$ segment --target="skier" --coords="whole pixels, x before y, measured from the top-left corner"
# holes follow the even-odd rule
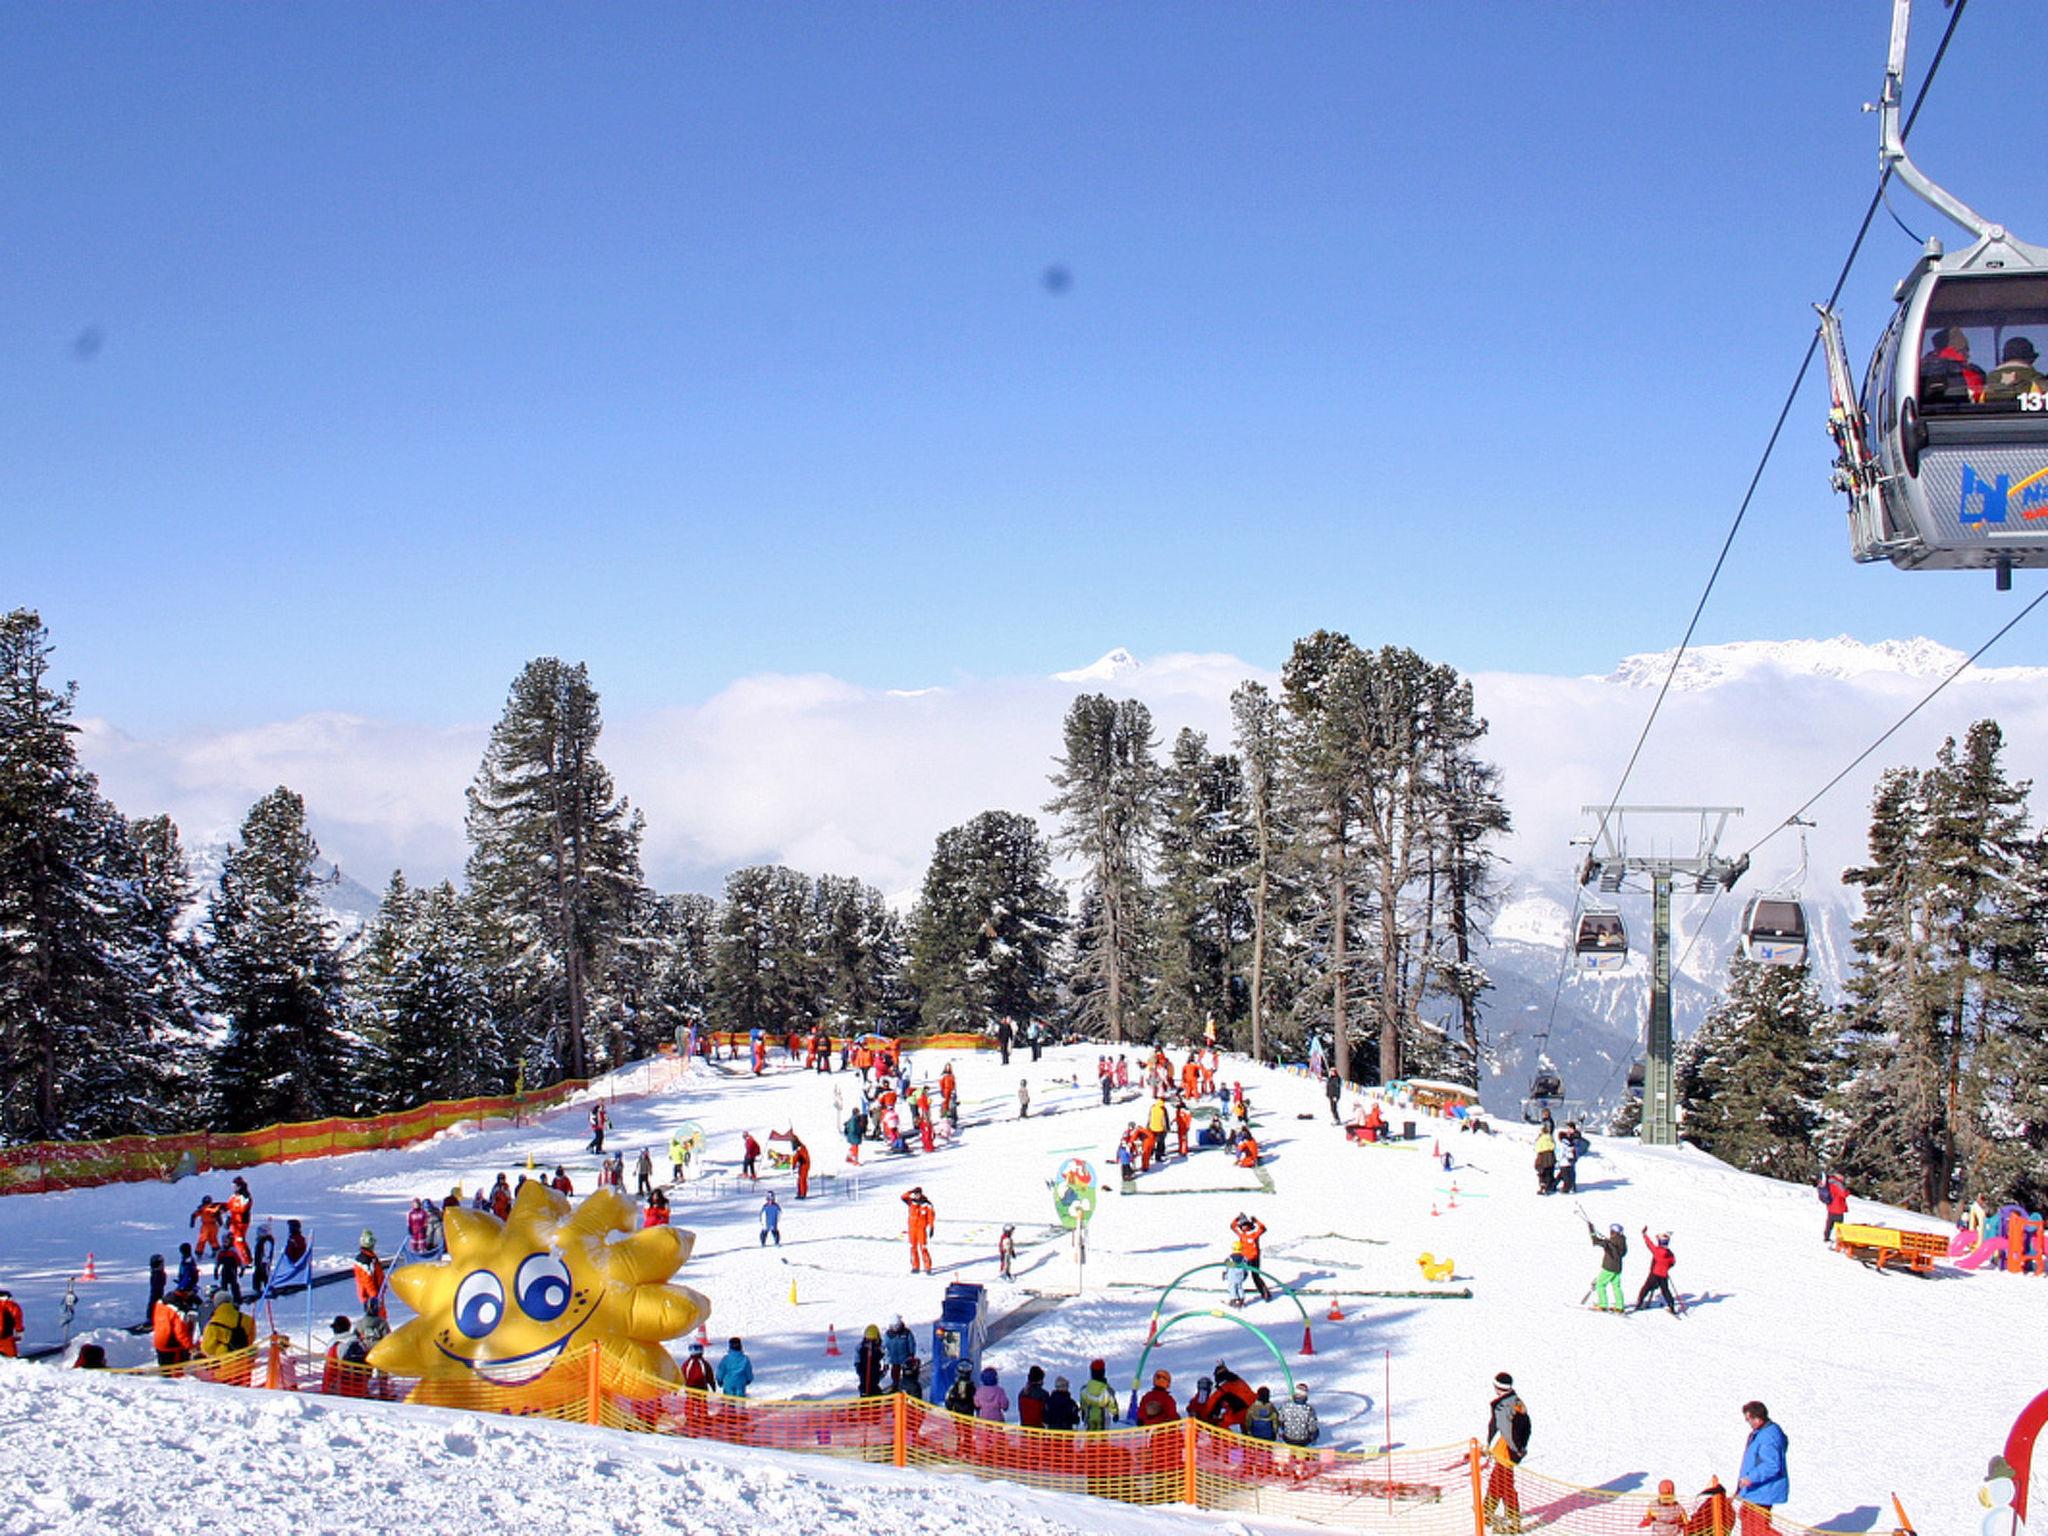
[[[811,1156],[806,1145],[792,1133],[791,1137],[792,1149],[791,1157],[796,1179],[796,1198],[801,1201],[808,1197],[809,1174],[811,1165]]]
[[[1001,1065],[1008,1067],[1013,1030],[1011,1020],[1006,1016],[999,1020],[995,1034],[999,1052]]]
[[[1196,1389],[1185,1405],[1185,1416],[1190,1420],[1206,1421],[1207,1412],[1213,1392],[1213,1380],[1207,1376],[1201,1376],[1198,1380]]]
[[[573,1195],[573,1184],[563,1165],[557,1165],[550,1185],[558,1192],[564,1195]]]
[[[1827,1212],[1823,1235],[1824,1244],[1831,1242],[1834,1229],[1846,1215],[1849,1192],[1846,1182],[1838,1172],[1829,1171],[1824,1173],[1817,1187],[1817,1193]]]
[[[951,1114],[957,1095],[957,1082],[951,1062],[946,1062],[939,1079],[942,1113]]]
[[[192,1243],[180,1243],[180,1258],[172,1289],[190,1294],[196,1295],[198,1283],[198,1266]]]
[[[1602,1237],[1588,1219],[1587,1226],[1590,1241],[1603,1252],[1602,1264],[1593,1285],[1596,1310],[1625,1313],[1620,1277],[1627,1248],[1624,1231],[1619,1223],[1611,1224],[1606,1236]]]
[[[999,1277],[1006,1281],[1013,1279],[1013,1268],[1016,1252],[1013,1224],[1005,1224],[999,1237],[998,1248]]]
[[[1233,1253],[1228,1260],[1225,1277],[1229,1295],[1229,1305],[1234,1308],[1242,1308],[1245,1304],[1244,1291],[1250,1273],[1241,1253]]]
[[[501,1172],[498,1176],[489,1196],[489,1209],[501,1221],[509,1219],[513,1203],[513,1194],[505,1174]]]
[[[669,1150],[672,1171],[671,1183],[681,1183],[685,1178],[689,1154],[687,1144],[680,1129],[672,1134]]]
[[[591,1134],[585,1150],[601,1155],[604,1151],[604,1137],[610,1121],[602,1101],[593,1103],[588,1113],[588,1123]]]
[[[962,1367],[957,1370],[947,1390],[942,1405],[946,1411],[962,1417],[970,1418],[975,1416],[975,1385],[971,1374],[962,1363]]]
[[[1789,1480],[1786,1461],[1788,1442],[1783,1429],[1771,1421],[1765,1404],[1752,1400],[1741,1409],[1750,1429],[1740,1464],[1736,1493],[1741,1502],[1742,1536],[1761,1536],[1771,1530],[1771,1510],[1789,1495]]]
[[[256,1320],[241,1308],[239,1303],[215,1291],[214,1305],[199,1341],[199,1353],[211,1360],[222,1360],[251,1349],[255,1341]],[[215,1379],[231,1385],[248,1385],[253,1359],[244,1359],[215,1375]]]
[[[153,1343],[159,1368],[181,1365],[189,1358],[194,1342],[191,1324],[178,1303],[191,1294],[182,1290],[171,1292],[156,1304],[152,1314]]]
[[[1315,1410],[1309,1401],[1309,1389],[1306,1383],[1296,1381],[1290,1400],[1280,1405],[1276,1411],[1279,1439],[1289,1445],[1306,1448],[1319,1438],[1319,1424]]]
[[[1249,1169],[1259,1167],[1260,1149],[1255,1138],[1249,1131],[1245,1131],[1239,1139],[1237,1151],[1236,1166]]]
[[[1155,1097],[1148,1109],[1144,1137],[1141,1171],[1149,1170],[1155,1158],[1163,1163],[1165,1156],[1164,1141],[1169,1121],[1168,1111],[1164,1099]]]
[[[1482,1515],[1490,1529],[1512,1535],[1521,1531],[1519,1500],[1513,1469],[1526,1455],[1532,1425],[1525,1405],[1516,1392],[1511,1374],[1497,1373],[1486,1435],[1488,1455],[1492,1463],[1482,1504]]]
[[[761,1228],[758,1237],[758,1246],[766,1247],[772,1237],[775,1246],[780,1247],[780,1236],[779,1225],[781,1209],[772,1190],[766,1194],[760,1213]]]
[[[743,1351],[743,1342],[741,1336],[731,1336],[728,1342],[728,1352],[720,1360],[715,1372],[718,1389],[726,1396],[744,1398],[748,1386],[753,1378],[753,1369],[750,1361]]]
[[[691,1341],[682,1370],[682,1384],[686,1390],[684,1405],[685,1432],[693,1434],[701,1433],[708,1416],[705,1396],[716,1384],[712,1366],[706,1357],[702,1342]]]
[[[1271,1292],[1259,1270],[1262,1253],[1262,1240],[1267,1230],[1264,1223],[1241,1212],[1232,1221],[1233,1253],[1242,1259],[1250,1272],[1250,1279],[1257,1289],[1262,1300],[1271,1301]]]
[[[160,1254],[151,1254],[148,1266],[149,1286],[148,1314],[153,1317],[156,1305],[170,1286],[164,1256]]]
[[[669,1225],[671,1221],[671,1210],[665,1191],[654,1188],[650,1193],[643,1219],[643,1229]]]
[[[242,1265],[246,1266],[252,1261],[248,1243],[248,1233],[253,1207],[253,1199],[246,1179],[239,1175],[233,1178],[233,1190],[224,1208],[231,1242]]]
[[[1343,1086],[1342,1080],[1333,1066],[1328,1072],[1324,1080],[1324,1090],[1333,1123],[1341,1123],[1339,1104]]]
[[[1170,1372],[1164,1369],[1154,1371],[1152,1387],[1138,1401],[1136,1422],[1141,1428],[1179,1420],[1179,1415],[1176,1401],[1170,1390],[1171,1380]]]
[[[1225,1362],[1218,1361],[1212,1371],[1214,1389],[1208,1407],[1210,1422],[1220,1428],[1241,1432],[1256,1395],[1250,1384],[1231,1370]]]
[[[1553,1192],[1555,1177],[1555,1140],[1549,1128],[1540,1129],[1535,1142],[1534,1165],[1537,1178],[1539,1195],[1548,1196]]]
[[[1106,1106],[1110,1105],[1114,1081],[1113,1070],[1109,1059],[1106,1055],[1098,1058],[1098,1079],[1102,1105]]]
[[[1174,1128],[1177,1139],[1178,1155],[1184,1159],[1189,1155],[1188,1137],[1192,1124],[1192,1115],[1184,1099],[1176,1099],[1174,1107]]]
[[[637,1197],[645,1202],[653,1191],[653,1161],[650,1148],[643,1147],[635,1164]]]
[[[240,1282],[241,1262],[233,1245],[221,1248],[216,1254],[214,1269],[214,1290],[228,1292],[238,1307],[242,1299]]]
[[[188,1218],[188,1227],[197,1226],[198,1234],[196,1257],[204,1258],[210,1250],[216,1252],[220,1249],[219,1229],[222,1207],[214,1201],[210,1195],[203,1195],[199,1204]]]
[[[386,1269],[376,1251],[376,1240],[373,1232],[366,1228],[361,1234],[359,1250],[354,1260],[354,1272],[356,1291],[362,1310],[366,1316],[382,1317],[384,1308],[382,1297]]]
[[[327,1351],[320,1389],[324,1395],[360,1398],[366,1396],[368,1378],[367,1349],[359,1335],[355,1333],[348,1317],[338,1314],[331,1323],[333,1338]]]
[[[856,1395],[860,1397],[880,1396],[882,1371],[884,1364],[884,1347],[880,1328],[872,1323],[867,1325],[855,1353]]]
[[[915,1341],[902,1316],[897,1314],[883,1336],[884,1356],[890,1372],[891,1389],[898,1390],[902,1388],[905,1368],[915,1357]]]
[[[1635,1307],[1636,1312],[1645,1310],[1653,1293],[1661,1295],[1667,1308],[1675,1319],[1681,1314],[1681,1308],[1669,1284],[1669,1275],[1676,1259],[1669,1246],[1670,1233],[1660,1233],[1653,1239],[1646,1226],[1641,1232],[1650,1254],[1650,1273],[1640,1290]]]
[[[750,1131],[743,1134],[742,1176],[750,1180],[757,1179],[756,1163],[760,1155],[760,1145]]]
[[[1279,1421],[1277,1411],[1271,1400],[1270,1388],[1262,1386],[1256,1392],[1254,1402],[1246,1412],[1244,1432],[1248,1437],[1270,1442],[1279,1439]]]
[[[1040,1021],[1033,1019],[1029,1024],[1026,1031],[1032,1062],[1037,1064],[1040,1060],[1044,1041],[1045,1032]]]
[[[860,1160],[860,1149],[866,1134],[867,1118],[864,1106],[856,1103],[842,1127],[848,1146],[846,1163],[858,1166]]]
[[[422,1200],[415,1197],[407,1214],[406,1221],[409,1246],[414,1254],[423,1255],[428,1252],[427,1237],[427,1214]]]
[[[932,1266],[928,1243],[936,1220],[935,1208],[920,1187],[914,1187],[900,1197],[908,1208],[908,1233],[912,1273],[932,1273]]]
[[[1106,1381],[1106,1362],[1098,1358],[1090,1362],[1090,1378],[1083,1386],[1079,1399],[1082,1426],[1089,1431],[1106,1430],[1114,1420],[1117,1410],[1117,1399],[1115,1391]]]
[[[1561,1193],[1572,1194],[1576,1192],[1576,1165],[1579,1155],[1577,1140],[1568,1133],[1557,1138],[1555,1157],[1556,1190]]]

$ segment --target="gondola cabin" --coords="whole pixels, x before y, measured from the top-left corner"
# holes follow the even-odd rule
[[[1580,969],[1596,972],[1616,972],[1625,968],[1627,961],[1627,936],[1621,915],[1615,911],[1596,911],[1583,912],[1578,921],[1574,947]]]
[[[1562,1098],[1563,1090],[1561,1079],[1554,1071],[1542,1070],[1534,1075],[1529,1095],[1531,1101],[1557,1100]]]
[[[1642,1093],[1646,1079],[1646,1065],[1643,1058],[1639,1057],[1632,1061],[1626,1075],[1626,1085],[1628,1093],[1638,1096]]]
[[[1787,897],[1760,896],[1751,899],[1743,914],[1741,940],[1745,956],[1761,964],[1797,966],[1805,962],[1808,942],[1806,922],[1802,904],[1795,899]]]

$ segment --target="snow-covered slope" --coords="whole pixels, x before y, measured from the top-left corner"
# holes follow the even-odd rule
[[[968,1114],[960,1146],[865,1167],[858,1191],[839,1186],[798,1206],[784,1176],[772,1180],[786,1208],[781,1249],[757,1244],[758,1190],[700,1180],[677,1195],[677,1221],[700,1235],[682,1279],[711,1297],[713,1336],[744,1335],[762,1396],[844,1395],[852,1362],[822,1355],[828,1324],[844,1339],[897,1313],[926,1330],[948,1279],[985,1281],[1005,1333],[988,1357],[1013,1391],[1030,1363],[1080,1379],[1096,1354],[1127,1384],[1161,1286],[1192,1265],[1223,1257],[1229,1215],[1247,1209],[1268,1223],[1268,1267],[1312,1294],[1317,1356],[1289,1358],[1314,1391],[1329,1444],[1377,1447],[1390,1411],[1397,1440],[1412,1447],[1462,1442],[1480,1427],[1493,1373],[1512,1370],[1539,1425],[1531,1468],[1577,1484],[1640,1491],[1671,1475],[1686,1492],[1733,1473],[1744,1435],[1739,1404],[1762,1397],[1792,1437],[1791,1519],[1868,1530],[1893,1489],[1926,1531],[1957,1529],[2011,1418],[2042,1384],[2032,1349],[2048,1284],[2029,1276],[1947,1273],[1933,1281],[1873,1274],[1821,1247],[1821,1211],[1809,1190],[1740,1174],[1699,1153],[1597,1139],[1576,1200],[1536,1196],[1525,1130],[1442,1138],[1458,1165],[1448,1176],[1428,1158],[1434,1123],[1419,1143],[1368,1149],[1344,1143],[1310,1081],[1233,1061],[1224,1072],[1251,1093],[1274,1187],[1268,1195],[1214,1151],[1145,1176],[1139,1196],[1107,1195],[1091,1235],[1085,1294],[1077,1297],[1069,1243],[1052,1226],[1046,1181],[1066,1155],[1106,1157],[1135,1104],[1101,1105],[1092,1083],[1093,1049],[1082,1046],[1004,1068],[989,1057],[956,1060]],[[244,1393],[252,1419],[204,1463],[270,1498],[303,1529],[340,1529],[340,1515],[311,1516],[325,1479],[378,1511],[416,1505],[427,1533],[476,1529],[485,1484],[509,1492],[564,1475],[555,1450],[500,1440],[513,1426],[466,1427],[409,1414],[374,1432],[364,1410],[317,1412]],[[0,1531],[124,1529],[106,1510],[62,1502],[100,1486],[108,1443],[126,1464],[103,1486],[139,1502],[149,1466],[165,1464],[170,1511],[198,1484],[181,1463],[205,1441],[192,1387],[126,1386],[97,1406],[66,1382],[63,1401],[0,1391],[0,1444],[37,1478],[0,1478]],[[415,1149],[255,1169],[258,1214],[307,1220],[325,1269],[337,1267],[366,1223],[395,1243],[409,1198],[561,1161],[589,1188],[580,1111],[572,1106],[534,1127],[455,1131]],[[95,1249],[103,1281],[79,1287],[82,1327],[140,1318],[147,1254],[175,1250],[204,1178],[0,1200],[1,1277],[27,1305],[29,1341],[53,1339],[64,1280]],[[826,1503],[895,1511],[889,1474],[777,1468],[772,1490],[758,1481],[771,1459],[541,1430],[562,1440],[581,1496],[613,1489],[636,1520],[674,1514],[656,1488],[697,1488],[708,1530],[751,1495],[759,1535],[838,1532]],[[779,1067],[759,1080],[721,1064],[666,1092],[617,1100],[615,1143],[632,1155],[687,1118],[706,1127],[714,1166],[732,1169],[740,1131],[796,1126],[831,1172],[845,1078]],[[1628,1231],[1630,1292],[1643,1278],[1639,1229],[1672,1230],[1689,1316],[1606,1317],[1578,1309],[1596,1260],[1578,1210]],[[1262,1381],[1278,1376],[1231,1323],[1191,1319],[1153,1354],[1182,1390],[1221,1357]],[[936,1276],[908,1274],[898,1194],[918,1182],[937,1203]],[[1470,1299],[1417,1297],[1421,1253],[1450,1259]],[[1289,1350],[1299,1341],[1297,1314],[1281,1299],[1244,1314]],[[1022,1251],[1014,1284],[996,1279],[993,1250],[1002,1223],[1016,1223]],[[975,1487],[975,1512],[1011,1530],[1015,1507]],[[564,1495],[533,1492],[531,1505],[573,1531]],[[1133,1517],[1076,1505],[1061,1516],[1080,1528]],[[1855,1202],[1851,1219],[1934,1223]],[[1014,1116],[1018,1078],[1033,1085],[1032,1118]],[[315,1319],[323,1324],[340,1292],[319,1291]],[[1346,1322],[1321,1320],[1330,1295],[1342,1298]],[[795,1491],[804,1478],[841,1485],[834,1494]],[[966,1519],[953,1495],[932,1507]],[[136,1359],[146,1341],[113,1335]],[[297,1304],[276,1321],[302,1327]]]

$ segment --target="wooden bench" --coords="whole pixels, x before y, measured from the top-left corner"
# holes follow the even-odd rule
[[[1945,1235],[1867,1225],[1840,1223],[1834,1230],[1835,1249],[1881,1271],[1893,1263],[1902,1264],[1913,1272],[1925,1276],[1931,1272],[1937,1260],[1948,1256],[1949,1241]]]

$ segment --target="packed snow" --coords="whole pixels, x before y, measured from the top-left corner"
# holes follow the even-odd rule
[[[1973,1503],[1986,1459],[2041,1385],[2032,1347],[2048,1288],[2040,1278],[1941,1269],[1933,1279],[1874,1273],[1825,1248],[1813,1191],[1742,1174],[1693,1150],[1595,1138],[1576,1196],[1538,1197],[1529,1130],[1502,1124],[1492,1137],[1422,1118],[1418,1141],[1370,1148],[1347,1143],[1307,1077],[1225,1058],[1259,1119],[1271,1194],[1218,1149],[1105,1195],[1078,1275],[1046,1182],[1072,1154],[1090,1157],[1106,1176],[1117,1135],[1139,1111],[1135,1088],[1104,1108],[1093,1079],[1096,1048],[1017,1052],[1008,1068],[989,1053],[959,1055],[963,1134],[934,1155],[886,1158],[869,1148],[854,1178],[817,1181],[796,1203],[789,1175],[765,1177],[783,1204],[783,1245],[758,1239],[761,1193],[736,1177],[740,1136],[794,1126],[815,1152],[817,1174],[846,1174],[837,1101],[857,1080],[782,1063],[765,1077],[735,1062],[659,1080],[644,1070],[606,1084],[628,1168],[642,1145],[662,1164],[670,1130],[686,1120],[704,1127],[708,1162],[675,1193],[676,1221],[699,1235],[680,1280],[711,1297],[713,1338],[743,1335],[757,1396],[846,1396],[862,1327],[902,1314],[924,1340],[951,1278],[986,1282],[999,1337],[987,1357],[1014,1393],[1028,1365],[1080,1382],[1097,1354],[1128,1387],[1159,1286],[1226,1253],[1228,1219],[1241,1209],[1267,1222],[1266,1265],[1314,1304],[1316,1355],[1298,1357],[1300,1321],[1284,1299],[1252,1305],[1312,1389],[1326,1440],[1351,1449],[1460,1443],[1480,1431],[1495,1372],[1511,1371],[1537,1422],[1531,1469],[1584,1485],[1732,1482],[1745,1432],[1740,1405],[1761,1397],[1791,1437],[1791,1494],[1783,1513],[1806,1524],[1872,1529],[1895,1491],[1925,1531],[1957,1527]],[[306,1530],[341,1529],[321,1489],[424,1531],[587,1528],[571,1511],[592,1500],[626,1500],[618,1529],[921,1530],[927,1478],[555,1427],[10,1367],[0,1435],[25,1473],[0,1484],[0,1530],[197,1529],[180,1507],[201,1488],[254,1484],[249,1506]],[[141,1320],[152,1251],[174,1255],[201,1194],[226,1192],[226,1178],[136,1184],[0,1200],[1,1276],[27,1308],[29,1343],[55,1342],[66,1278],[93,1252],[101,1278],[80,1285],[77,1330],[145,1360],[147,1340],[108,1331]],[[321,1269],[343,1268],[364,1225],[388,1254],[412,1198],[470,1190],[505,1170],[568,1168],[580,1194],[595,1186],[581,1107],[573,1104],[533,1125],[466,1127],[411,1149],[253,1169],[258,1219],[300,1216],[313,1233]],[[1581,1309],[1596,1264],[1579,1208],[1628,1231],[1631,1296],[1646,1272],[1640,1230],[1671,1230],[1684,1318]],[[1258,1383],[1275,1377],[1228,1322],[1191,1322],[1172,1331],[1151,1363],[1169,1368],[1182,1398],[1220,1356]],[[1006,1529],[1151,1529],[1140,1515],[1006,1491]],[[937,1275],[913,1277],[899,1195],[914,1183],[935,1201]],[[1850,1219],[1938,1230],[1939,1222],[1854,1201]],[[1015,1223],[1021,1257],[1012,1283],[995,1276],[995,1243]],[[316,1335],[349,1293],[315,1292]],[[1424,1281],[1417,1259],[1452,1261],[1455,1280]],[[302,1334],[307,1307],[280,1303],[275,1323]],[[928,1051],[908,1059],[920,1080],[948,1059]],[[1015,1085],[1031,1083],[1032,1116],[1020,1120]]]

